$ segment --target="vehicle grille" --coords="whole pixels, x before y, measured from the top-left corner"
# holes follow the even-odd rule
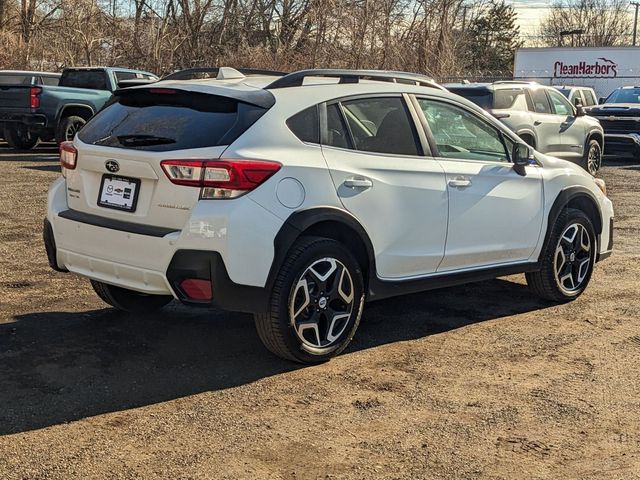
[[[597,117],[605,133],[640,133],[640,121],[633,120],[629,119],[620,119],[612,120],[605,118]]]

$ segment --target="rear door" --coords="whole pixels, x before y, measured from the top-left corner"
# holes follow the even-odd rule
[[[416,114],[401,95],[389,95],[346,99],[328,104],[323,115],[323,154],[327,162],[338,195],[345,208],[355,216],[369,234],[376,256],[377,275],[390,279],[417,276],[435,272],[444,255],[448,211],[447,206],[448,201],[443,169],[435,159],[424,155],[426,146],[420,141],[414,120]]]
[[[438,99],[418,96],[418,102],[437,148],[437,158],[444,168],[449,199],[449,216],[445,255],[437,271],[444,272],[471,268],[497,266],[504,264],[526,262],[534,252],[540,235],[543,215],[543,192],[541,175],[538,166],[526,166],[524,176],[515,171],[508,154],[513,144],[485,119],[461,105]]]
[[[559,156],[563,154],[563,150],[561,135],[562,124],[565,119],[554,112],[544,88],[540,87],[530,87],[529,91],[532,102],[533,110],[531,116],[533,123],[533,127],[537,138],[536,149],[542,153],[548,154],[554,156]]]
[[[176,89],[144,90],[137,89],[124,92],[87,123],[75,139],[79,153],[76,169],[67,171],[67,198],[70,209],[103,217],[143,224],[177,229],[182,228],[189,217],[191,209],[199,199],[200,189],[171,183],[160,166],[162,160],[201,159],[218,159],[228,145],[260,117],[266,109],[225,97],[184,91]]]
[[[548,89],[547,92],[555,115],[562,120],[560,124],[560,132],[562,151],[561,157],[569,159],[577,159],[583,157],[585,142],[585,126],[583,122],[579,121],[579,117],[575,117],[575,111],[570,102],[560,93],[554,89]]]

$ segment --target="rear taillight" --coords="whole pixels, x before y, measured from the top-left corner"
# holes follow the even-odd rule
[[[30,108],[35,109],[39,108],[40,106],[40,99],[39,95],[41,94],[42,90],[42,88],[38,87],[31,87],[30,90]]]
[[[165,160],[161,162],[162,168],[169,180],[174,184],[201,188],[201,199],[221,199],[236,198],[254,189],[263,183],[281,168],[281,164],[273,161],[255,160],[230,160],[226,159],[218,161],[198,160]]]
[[[77,160],[77,149],[73,146],[73,142],[69,141],[61,142],[59,149],[60,155],[60,162],[61,166],[65,169],[72,170],[76,168]]]

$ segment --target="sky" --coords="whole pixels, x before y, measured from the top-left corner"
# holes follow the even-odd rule
[[[513,5],[518,16],[518,23],[520,27],[521,36],[525,37],[528,35],[535,35],[538,33],[540,24],[548,12],[550,2],[542,2],[538,0],[514,0],[510,2]]]

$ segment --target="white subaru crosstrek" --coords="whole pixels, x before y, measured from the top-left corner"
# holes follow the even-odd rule
[[[146,313],[177,299],[185,303],[253,313],[260,338],[272,353],[299,362],[321,362],[343,351],[355,334],[365,301],[522,272],[535,293],[557,302],[575,299],[586,289],[596,263],[612,252],[613,209],[602,182],[574,164],[539,154],[482,109],[419,75],[376,71],[316,70],[297,72],[282,77],[244,76],[236,70],[221,68],[217,79],[169,81],[123,90],[79,132],[74,141],[61,144],[62,175],[50,187],[44,235],[50,265],[58,271],[70,271],[88,278],[99,297],[115,308]]]

